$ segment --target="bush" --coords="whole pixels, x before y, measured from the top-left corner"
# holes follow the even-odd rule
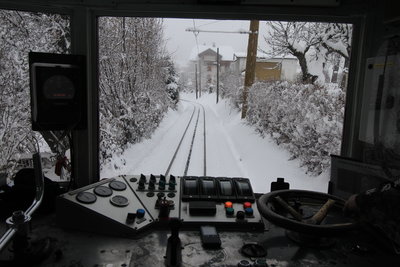
[[[302,166],[306,166],[307,172],[313,175],[318,175],[330,167],[330,154],[339,154],[340,150],[344,113],[344,107],[345,93],[336,84],[316,85],[295,83],[291,83],[284,81],[266,82],[254,84],[250,90],[249,97],[249,109],[247,115],[247,119],[249,123],[255,126],[257,131],[262,135],[269,134],[278,145],[282,145],[292,154],[293,158],[297,158],[301,161]]]

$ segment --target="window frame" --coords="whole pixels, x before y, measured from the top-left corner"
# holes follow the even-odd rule
[[[367,2],[365,8],[349,3],[343,3],[339,6],[330,8],[314,7],[288,6],[283,8],[278,6],[221,5],[209,6],[194,3],[188,0],[186,5],[173,1],[168,4],[144,4],[139,1],[132,3],[122,2],[117,4],[113,1],[88,1],[78,4],[74,4],[75,1],[53,1],[37,0],[33,2],[25,0],[14,3],[8,1],[0,0],[0,8],[24,11],[54,13],[70,16],[71,30],[71,53],[85,55],[87,56],[88,124],[87,130],[73,131],[73,174],[76,180],[76,186],[79,187],[90,184],[99,180],[99,95],[98,88],[99,80],[98,57],[98,18],[105,16],[120,16],[143,17],[218,19],[245,20],[255,19],[264,20],[336,22],[353,24],[352,50],[346,99],[344,124],[342,138],[341,156],[356,156],[361,151],[358,136],[364,71],[362,67],[366,61],[366,56],[373,45],[366,42],[371,36],[373,28],[371,25],[372,21],[369,17]]]

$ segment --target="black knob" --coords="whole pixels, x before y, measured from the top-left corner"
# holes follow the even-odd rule
[[[161,180],[159,182],[159,190],[165,190],[165,181]]]
[[[146,183],[146,176],[142,174],[141,173],[140,180],[138,181],[143,181],[141,182]]]
[[[150,181],[154,182],[155,184],[156,182],[156,178],[152,173],[150,176]]]
[[[175,190],[175,184],[173,183],[169,183],[168,191],[169,190]]]
[[[139,181],[138,185],[139,183],[138,188],[140,190],[144,190],[145,188],[145,182],[143,180],[139,180]]]
[[[176,177],[174,175],[170,175],[170,178],[169,183],[171,184],[172,183],[176,184]]]
[[[166,180],[166,177],[165,176],[161,174],[160,177],[160,181],[163,181],[165,184]]]
[[[150,179],[148,189],[150,190],[154,190],[155,188],[155,182],[151,180]]]
[[[169,217],[170,209],[170,204],[168,200],[167,201],[165,197],[159,201],[159,218],[164,218],[164,219]]]
[[[135,213],[129,213],[127,214],[126,223],[129,224],[133,224],[136,218],[137,214]]]
[[[245,213],[242,211],[238,211],[236,215],[237,220],[244,220],[245,218]]]

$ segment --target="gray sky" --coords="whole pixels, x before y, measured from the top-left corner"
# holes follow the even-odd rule
[[[164,19],[164,35],[167,42],[167,50],[178,65],[182,67],[186,65],[192,50],[196,45],[196,39],[193,32],[187,32],[186,29],[194,27],[193,20],[197,29],[203,30],[224,31],[230,31],[249,30],[249,21],[218,20],[190,19]],[[247,50],[248,34],[230,33],[216,33],[200,32],[197,37],[199,45],[205,44],[210,46],[214,43],[218,46],[231,46],[235,52],[246,52]],[[259,46],[263,40],[262,33],[266,23],[260,21],[260,27]]]

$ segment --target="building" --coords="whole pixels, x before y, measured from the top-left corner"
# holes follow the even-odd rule
[[[219,61],[220,69],[219,68],[220,75],[232,69],[232,67],[235,61],[234,51],[232,47],[228,46],[217,46],[214,44],[210,46],[204,45],[199,45],[198,47],[194,47],[191,54],[190,59],[193,68],[197,68],[198,82],[200,88],[207,89],[212,92],[217,83],[217,56],[219,57]]]
[[[272,58],[267,55],[262,53],[257,53],[255,76],[256,81],[280,80],[295,81],[296,78],[299,71],[299,66],[297,58],[291,55],[287,55],[278,57],[272,57]],[[235,63],[233,68],[236,73],[244,73],[246,68],[246,52],[235,52]]]
[[[229,46],[217,46],[214,44],[210,46],[201,45],[192,49],[190,60],[193,69],[193,73],[196,73],[196,67],[197,69],[197,75],[198,87],[212,92],[217,83],[217,52],[218,52],[220,68],[219,72],[220,76],[229,71],[238,75],[243,75],[246,68],[246,52],[234,52],[233,48]],[[295,81],[296,78],[299,71],[299,66],[297,58],[291,55],[287,55],[279,57],[270,57],[263,53],[258,53],[256,62],[255,75],[256,81],[263,81],[280,80]]]

